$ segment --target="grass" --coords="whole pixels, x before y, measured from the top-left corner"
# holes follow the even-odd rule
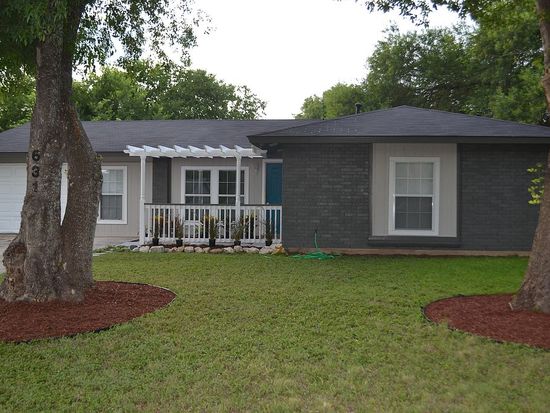
[[[101,333],[17,345],[0,343],[0,410],[7,411],[307,411],[548,411],[550,400],[550,353],[514,344],[500,344],[425,322],[419,308],[434,299],[457,294],[512,292],[518,288],[527,260],[518,258],[410,258],[344,257],[329,261],[318,262],[246,255],[158,254],[112,253],[95,258],[94,267],[97,280],[120,280],[152,283],[170,288],[179,295],[170,307]]]

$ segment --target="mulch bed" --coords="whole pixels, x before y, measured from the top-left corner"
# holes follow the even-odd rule
[[[86,294],[84,301],[80,303],[57,302],[43,303],[30,303],[24,302],[8,303],[0,299],[0,341],[21,342],[37,339],[50,338],[75,335],[79,333],[104,330],[114,325],[123,323],[140,316],[154,311],[168,305],[175,297],[174,293],[166,289],[149,285],[119,282],[103,281],[96,283]]]
[[[511,342],[525,344],[535,347],[550,349],[550,314],[539,313],[524,311],[513,311],[508,307],[513,295],[509,294],[501,294],[498,295],[460,296],[447,298],[430,303],[424,309],[424,314],[428,319],[437,323],[445,322],[451,328],[471,333],[502,342]]]

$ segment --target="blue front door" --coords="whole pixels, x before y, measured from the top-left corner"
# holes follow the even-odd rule
[[[282,163],[266,163],[266,181],[265,185],[266,191],[266,204],[274,205],[278,205],[282,204]]]

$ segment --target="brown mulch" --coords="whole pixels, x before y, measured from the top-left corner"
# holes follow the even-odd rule
[[[460,296],[447,298],[430,303],[424,309],[424,314],[428,319],[437,323],[445,322],[452,328],[503,342],[511,342],[525,344],[550,350],[550,314],[537,313],[526,311],[512,311],[508,305],[514,295],[508,294],[498,295]]]
[[[59,302],[41,303],[30,303],[26,302],[8,303],[0,299],[0,341],[21,342],[37,339],[70,336],[80,333],[104,330],[114,325],[123,323],[140,316],[154,311],[168,305],[175,297],[174,293],[166,289],[149,285],[106,281],[98,282],[87,292],[84,300],[80,303]]]

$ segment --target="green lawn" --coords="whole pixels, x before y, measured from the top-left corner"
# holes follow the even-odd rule
[[[343,257],[330,261],[315,262],[276,257],[232,255],[111,253],[94,259],[97,280],[120,280],[152,283],[172,289],[179,296],[170,307],[101,333],[28,344],[0,344],[0,410],[5,411],[296,411],[548,411],[550,404],[550,353],[514,344],[500,344],[426,323],[421,316],[420,307],[434,299],[457,294],[512,292],[519,286],[527,260],[518,258],[414,258]]]

